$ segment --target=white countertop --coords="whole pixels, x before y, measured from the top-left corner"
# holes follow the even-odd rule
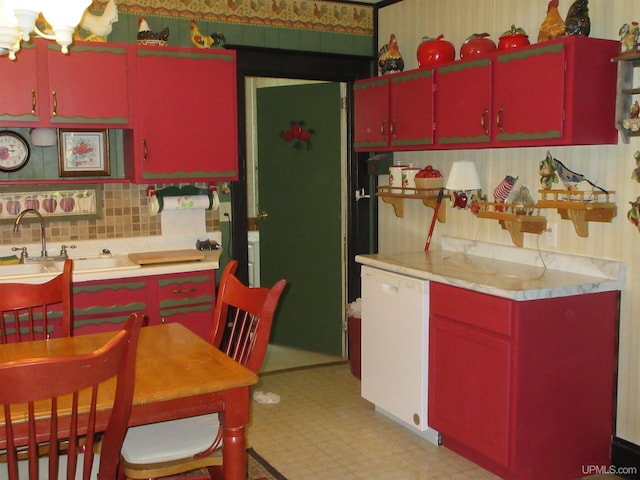
[[[108,249],[115,256],[126,256],[130,253],[138,252],[165,251],[188,249],[194,249],[198,238],[184,237],[169,238],[160,236],[151,237],[133,237],[117,239],[83,241],[79,242],[66,242],[67,245],[75,245],[75,248],[68,250],[69,258],[74,259],[97,257],[103,249]],[[203,251],[205,259],[197,261],[164,263],[142,266],[138,268],[118,268],[101,270],[81,271],[73,271],[73,278],[74,283],[98,280],[104,280],[201,271],[218,269],[222,249],[207,251]],[[60,270],[51,272],[17,276],[13,278],[0,276],[0,283],[14,282],[25,283],[43,283],[60,274]],[[49,255],[57,255],[60,247],[57,243],[47,247]],[[221,243],[221,236],[219,232],[209,232],[206,237]],[[40,244],[28,245],[31,255],[37,255],[40,249]],[[6,255],[13,253],[9,251],[1,254]]]
[[[625,282],[626,270],[623,262],[527,249],[447,237],[442,237],[442,250],[363,255],[356,255],[356,261],[364,265],[417,278],[433,281],[515,300],[528,300],[567,296],[608,291],[622,290]]]

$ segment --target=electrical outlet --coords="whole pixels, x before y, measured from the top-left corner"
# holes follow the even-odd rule
[[[557,224],[555,223],[549,223],[548,225],[547,223],[546,236],[545,238],[547,246],[552,247],[556,247],[557,245]]]
[[[220,205],[219,212],[219,216],[220,222],[230,222],[231,220],[231,202],[221,202]]]

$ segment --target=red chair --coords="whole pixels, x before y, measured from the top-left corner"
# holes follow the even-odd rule
[[[222,430],[217,413],[129,428],[122,450],[122,462],[123,472],[126,477],[134,479],[155,478],[179,474],[207,467],[212,478],[219,473],[222,462],[221,448]],[[210,341],[235,360],[257,374],[263,362],[269,340],[274,314],[286,284],[285,280],[278,281],[271,289],[262,287],[252,288],[243,285],[234,275],[237,265],[237,261],[230,261],[223,272],[218,292]]]
[[[45,283],[41,284],[11,283],[0,283],[0,344],[11,343],[49,338],[52,333],[57,337],[67,337],[73,335],[72,315],[72,269],[73,263],[71,259],[67,259],[64,264],[63,273]],[[60,328],[58,332],[56,326],[58,322],[56,317],[60,317]]]
[[[5,464],[0,464],[0,471],[5,470],[10,480],[48,478],[115,479],[117,474],[120,451],[127,427],[132,405],[135,369],[135,356],[140,329],[144,318],[141,312],[130,316],[124,328],[103,346],[89,353],[30,359],[0,364],[0,385],[6,386],[0,390],[0,400],[5,420],[3,435],[7,441]],[[95,430],[96,403],[100,382],[117,376],[114,400],[106,430],[101,434]],[[44,404],[50,413],[49,418],[37,418],[33,412],[42,410]],[[79,395],[91,401],[78,402]],[[8,478],[1,472],[0,477]],[[79,403],[83,410],[79,412]]]

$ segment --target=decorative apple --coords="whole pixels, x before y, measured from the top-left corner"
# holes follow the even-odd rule
[[[48,213],[52,213],[56,210],[57,206],[57,201],[52,196],[51,198],[47,198],[43,200],[43,206],[44,210]]]
[[[453,61],[455,58],[455,49],[452,43],[443,39],[444,35],[442,34],[435,38],[425,36],[418,47],[417,56],[419,68],[425,68],[437,64]]]
[[[35,195],[34,196],[28,197],[25,201],[25,208],[37,210],[39,210],[40,206],[40,205],[39,201]]]
[[[75,201],[72,197],[68,196],[61,199],[60,204],[61,207],[63,211],[68,213],[73,211],[73,210],[75,206]]]
[[[496,44],[490,38],[488,33],[474,33],[466,39],[460,49],[460,57],[461,59],[484,56],[497,50]]]
[[[498,46],[498,50],[503,50],[515,48],[519,48],[530,44],[528,37],[524,29],[523,29],[512,24],[510,30],[505,32],[500,36]]]
[[[6,205],[7,207],[7,211],[12,215],[18,215],[21,209],[21,203],[17,200],[9,200]]]
[[[422,169],[418,172],[416,173],[415,177],[418,178],[438,178],[442,177],[441,173],[439,170],[435,169],[430,165],[428,165]]]

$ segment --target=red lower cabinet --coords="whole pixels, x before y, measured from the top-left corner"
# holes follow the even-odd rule
[[[171,322],[180,323],[207,340],[212,324],[215,301],[215,270],[206,271],[159,275],[77,283],[73,287],[74,335],[116,330],[125,322],[130,314],[137,311],[144,311],[148,318],[149,325]]]
[[[516,301],[432,282],[430,296],[429,407],[429,425],[442,433],[443,444],[503,478],[532,480],[573,479],[584,476],[584,467],[610,465],[610,447],[613,429],[617,326],[618,320],[618,292],[606,292],[548,299]]]

